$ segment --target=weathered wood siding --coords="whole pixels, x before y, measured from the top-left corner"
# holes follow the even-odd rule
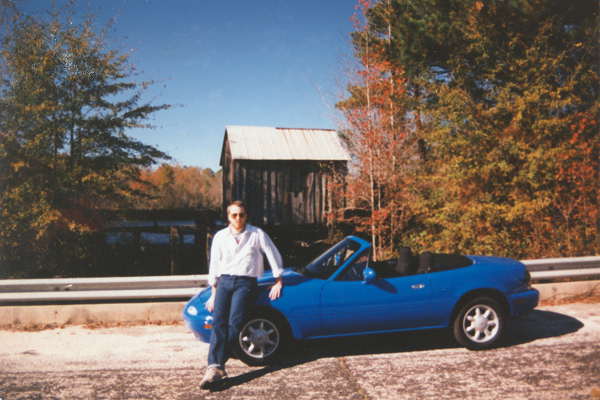
[[[345,175],[346,169],[346,162],[295,161],[279,160],[275,161],[243,160],[231,160],[230,153],[226,147],[224,154],[223,173],[223,195],[224,207],[232,201],[238,199],[244,201],[248,208],[252,223],[259,225],[304,224],[324,224],[326,220],[326,214],[334,206],[338,207],[340,199],[333,199],[327,185],[335,178],[332,170],[336,171],[336,175]]]

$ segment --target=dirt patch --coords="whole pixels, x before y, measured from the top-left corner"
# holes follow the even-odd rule
[[[182,326],[184,325],[183,321],[156,321],[152,322],[148,322],[144,323],[140,322],[111,322],[105,323],[101,322],[97,322],[85,324],[82,326],[86,329],[95,330],[95,329],[114,328],[131,327],[143,325],[154,326]]]
[[[26,325],[4,326],[0,327],[0,330],[7,331],[32,332],[34,332],[53,329],[63,329],[69,325],[65,324],[57,324],[51,323],[53,324],[36,324]]]
[[[552,299],[544,300],[540,302],[540,306],[564,305],[567,304],[578,303],[591,304],[600,303],[600,293],[595,295],[585,295],[572,297],[561,299]]]
[[[87,323],[80,326],[86,329],[93,330],[109,328],[123,328],[139,326],[182,326],[184,325],[183,321],[159,321],[147,322],[134,321],[130,322],[99,322]],[[6,326],[0,327],[0,330],[16,332],[35,332],[54,329],[64,329],[71,326],[75,326],[72,324],[32,324],[34,325],[22,326]]]

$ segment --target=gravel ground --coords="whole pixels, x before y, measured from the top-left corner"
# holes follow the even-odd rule
[[[33,332],[0,331],[0,400],[27,399],[318,399],[482,399],[600,399],[600,304],[576,304],[542,306],[526,317],[512,323],[505,346],[493,350],[474,352],[456,346],[445,332],[424,332],[314,341],[299,344],[286,364],[266,368],[248,367],[237,360],[231,360],[227,366],[230,378],[213,391],[200,391],[198,384],[204,368],[208,346],[194,339],[184,326],[142,326],[90,329],[82,327],[71,327]]]

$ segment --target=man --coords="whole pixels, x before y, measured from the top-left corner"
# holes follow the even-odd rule
[[[244,203],[235,200],[227,209],[229,225],[215,234],[212,244],[208,280],[212,294],[205,304],[206,309],[213,314],[213,329],[211,337],[208,358],[208,365],[205,375],[200,384],[201,388],[206,389],[213,383],[226,377],[225,364],[231,354],[232,348],[246,319],[248,310],[254,303],[256,297],[257,279],[263,274],[263,253],[265,254],[271,266],[276,282],[270,289],[269,298],[274,300],[280,297],[283,285],[281,275],[283,271],[281,255],[267,234],[259,228],[246,223],[248,217]]]

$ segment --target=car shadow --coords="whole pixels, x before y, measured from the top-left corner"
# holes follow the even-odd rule
[[[511,322],[502,347],[507,347],[530,342],[541,339],[563,336],[577,331],[584,326],[582,322],[577,319],[567,315],[550,311],[538,310],[533,310],[532,312],[518,319],[512,320]]]
[[[292,345],[290,351],[286,353],[286,358],[278,363],[235,376],[222,381],[210,389],[214,391],[220,391],[249,382],[270,373],[280,370],[289,368],[323,358],[373,354],[402,353],[462,347],[453,340],[449,329],[430,330],[345,337],[330,339],[324,339],[296,342]],[[584,326],[578,319],[566,315],[549,311],[535,310],[527,315],[518,319],[511,320],[504,341],[499,347],[508,347],[526,343],[541,339],[561,336],[575,332]]]

